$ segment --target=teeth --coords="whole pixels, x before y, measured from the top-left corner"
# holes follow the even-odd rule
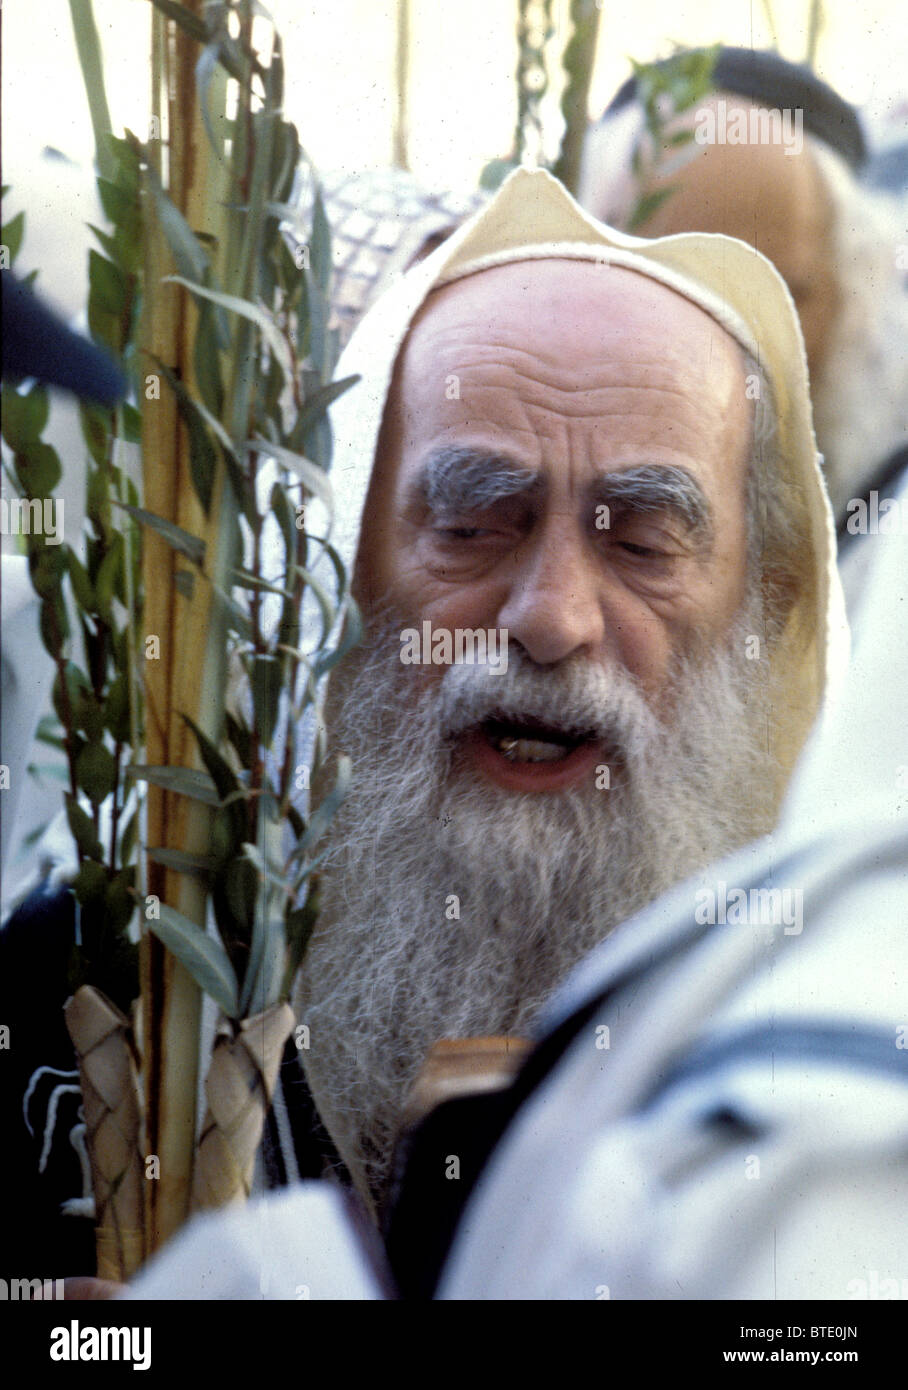
[[[505,738],[494,740],[498,750],[510,761],[540,762],[555,761],[564,758],[569,750],[562,745],[538,740]]]

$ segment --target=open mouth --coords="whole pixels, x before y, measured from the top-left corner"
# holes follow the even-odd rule
[[[606,759],[608,750],[605,741],[593,730],[574,728],[527,716],[496,713],[458,735],[458,741],[463,756],[476,772],[504,789],[515,792],[555,792],[595,779],[596,770]]]
[[[492,748],[511,763],[537,764],[562,762],[578,749],[595,741],[596,737],[591,731],[572,731],[522,717],[515,719],[491,717],[481,724],[481,734]]]

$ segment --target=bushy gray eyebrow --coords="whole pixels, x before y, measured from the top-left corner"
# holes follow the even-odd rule
[[[541,491],[545,485],[538,472],[507,455],[490,452],[471,446],[446,446],[434,451],[425,461],[417,482],[418,494],[434,514],[484,509],[507,497]],[[688,470],[676,465],[639,465],[600,475],[590,488],[595,502],[625,512],[672,512],[690,534],[706,541],[712,537],[713,510],[700,484]]]
[[[510,457],[469,446],[444,446],[430,454],[423,466],[417,485],[421,496],[431,511],[437,514],[486,508],[505,498],[534,490],[539,487],[539,475],[535,470],[522,465]]]
[[[624,512],[670,512],[678,518],[690,534],[702,540],[710,540],[713,530],[713,509],[700,484],[688,470],[674,465],[640,465],[601,475],[593,486],[595,501]]]

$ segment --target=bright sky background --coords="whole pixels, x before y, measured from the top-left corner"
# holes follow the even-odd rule
[[[414,169],[430,183],[471,186],[486,159],[507,152],[513,122],[516,0],[411,0],[411,158]],[[271,0],[269,6],[284,36],[289,82],[288,106],[318,164],[372,167],[389,161],[393,106],[395,0]],[[91,135],[66,0],[7,0],[2,9],[5,182],[20,176],[20,162],[49,142],[78,159],[91,154]],[[760,0],[604,0],[592,105],[598,112],[627,73],[627,55],[644,60],[670,52],[672,40],[766,45],[769,37]],[[854,102],[885,108],[906,95],[900,79],[908,72],[908,19],[904,0],[826,0],[827,19],[818,54],[818,71]],[[94,0],[107,59],[107,83],[113,119],[146,133],[148,0]],[[774,0],[782,53],[796,60],[804,56],[808,0]],[[568,0],[557,0],[560,34],[554,43],[562,48]],[[558,142],[557,116],[550,137]]]
[[[95,218],[90,177],[38,159],[43,146],[52,145],[89,168],[94,144],[66,0],[5,0],[0,13],[3,35],[3,180],[14,188],[5,215],[25,205],[28,228],[22,265],[40,264],[44,286],[61,304],[82,302],[86,241],[80,226]],[[515,0],[411,0],[410,156],[412,169],[431,187],[473,188],[486,160],[509,152],[514,125]],[[288,79],[287,107],[317,165],[325,169],[378,167],[390,163],[394,104],[395,0],[267,0],[284,38]],[[627,74],[629,54],[642,61],[669,53],[674,41],[692,44],[716,41],[759,46],[770,43],[761,0],[605,0],[590,109],[598,114]],[[827,17],[818,53],[818,70],[852,101],[869,107],[871,114],[908,128],[906,97],[908,62],[907,0],[826,0]],[[144,138],[148,128],[149,0],[95,0],[95,13],[104,48],[108,94],[114,126],[128,125]],[[802,60],[809,0],[772,0],[783,54]],[[556,154],[561,127],[555,90],[547,108],[547,153]],[[556,54],[563,48],[568,0],[556,0],[559,31],[552,43]]]

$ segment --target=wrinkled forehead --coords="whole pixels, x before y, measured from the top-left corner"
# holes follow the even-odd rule
[[[415,408],[427,377],[435,390],[442,379],[448,382],[448,398],[457,386],[453,376],[460,366],[495,365],[497,351],[518,371],[525,358],[527,371],[541,371],[554,388],[579,389],[601,385],[617,363],[650,358],[653,371],[661,366],[695,375],[704,386],[744,360],[741,345],[705,309],[668,286],[636,270],[602,261],[556,258],[508,262],[479,271],[432,289],[415,315],[398,354],[384,412]]]

